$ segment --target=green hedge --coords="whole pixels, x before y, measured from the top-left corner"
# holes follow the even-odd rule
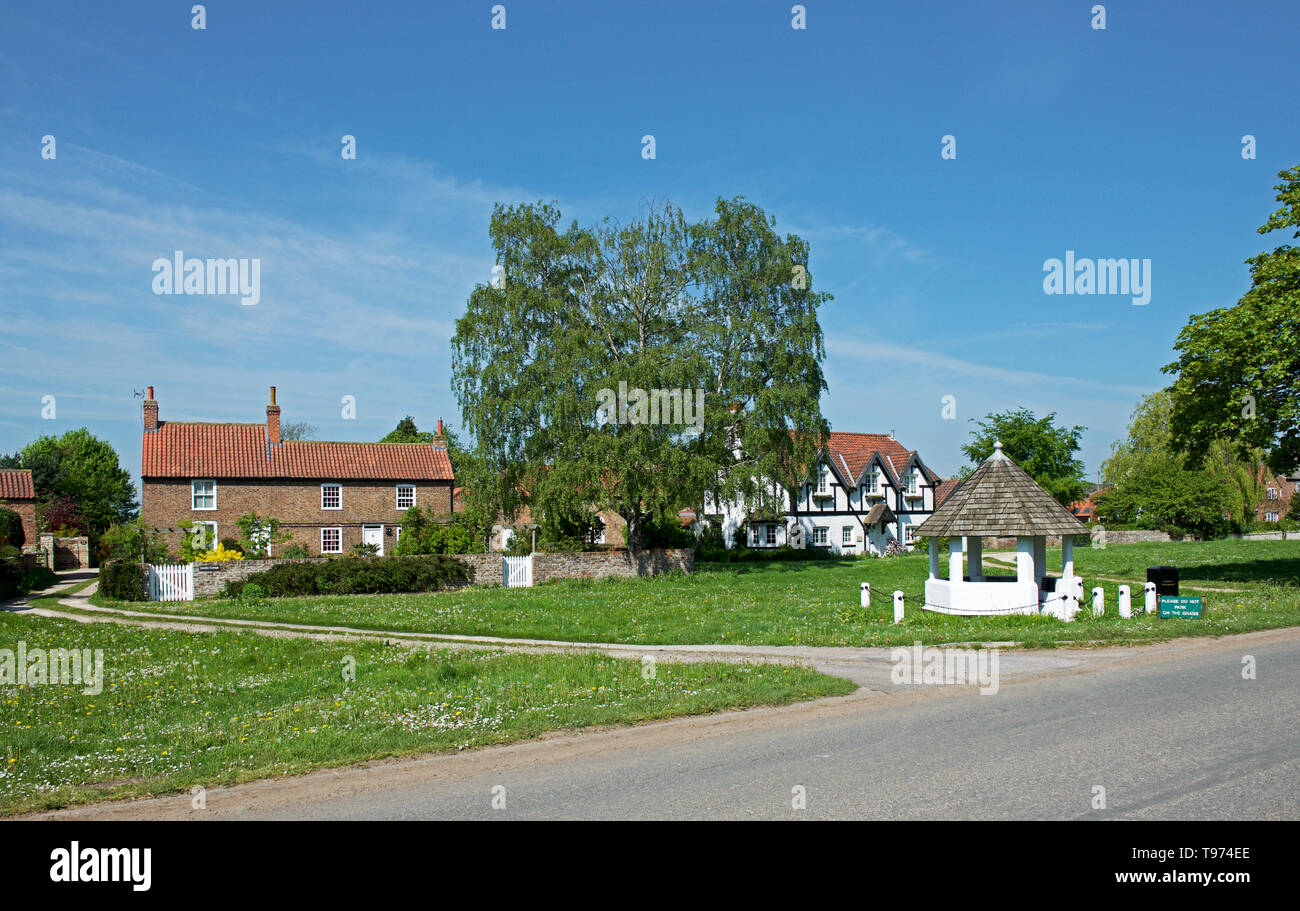
[[[255,584],[269,597],[288,597],[310,595],[345,595],[349,594],[423,592],[467,584],[472,580],[472,570],[462,561],[443,555],[370,558],[347,557],[312,563],[285,563],[226,584],[227,597],[238,598],[246,585]]]
[[[99,592],[109,599],[119,601],[144,601],[145,568],[143,564],[124,561],[110,561],[101,566],[99,574]]]
[[[37,567],[33,569],[23,570],[18,560],[0,559],[0,600],[6,600],[44,589],[57,582],[58,576],[44,567]]]

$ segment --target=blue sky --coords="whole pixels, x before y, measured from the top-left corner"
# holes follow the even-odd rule
[[[207,3],[207,30],[191,29],[190,3],[46,3],[0,11],[0,451],[12,451],[39,435],[85,426],[115,444],[133,478],[139,474],[139,403],[132,391],[155,385],[163,420],[262,420],[268,385],[277,384],[285,421],[311,421],[324,439],[377,439],[408,412],[423,426],[460,419],[450,384],[450,337],[472,287],[492,276],[487,225],[493,202],[556,201],[567,219],[631,218],[645,198],[668,198],[698,219],[718,196],[745,195],[811,244],[813,285],[836,297],[820,314],[827,341],[825,412],[835,430],[893,431],[943,475],[958,469],[973,417],[1021,405],[1088,427],[1082,452],[1092,477],[1140,396],[1167,382],[1159,371],[1188,315],[1235,302],[1248,285],[1244,259],[1283,241],[1254,233],[1274,207],[1275,173],[1300,161],[1293,2],[1108,2],[1105,31],[1090,28],[1092,2],[805,2],[807,29],[791,29],[791,2],[577,2],[505,0],[506,30],[490,29],[492,3]],[[151,263],[179,248],[189,256],[260,258],[261,302],[245,308],[235,296],[154,296]],[[1042,263],[1069,250],[1081,257],[1151,259],[1152,302],[1134,307],[1126,296],[1046,296]],[[341,135],[356,136],[357,160],[341,159]],[[1256,136],[1258,158],[1242,160],[1242,135]],[[655,135],[657,158],[641,158],[641,136]],[[940,158],[943,135],[956,137],[956,160]],[[956,420],[941,418],[942,396],[956,396]],[[56,137],[57,159],[41,158],[43,135]],[[342,396],[356,397],[356,420],[341,418]],[[45,395],[55,396],[56,418],[41,418]]]

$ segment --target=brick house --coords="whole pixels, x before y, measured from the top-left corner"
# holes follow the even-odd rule
[[[36,503],[31,471],[27,469],[0,469],[0,504],[18,513],[21,521],[26,545],[35,546],[38,542],[35,508]]]
[[[1259,476],[1263,486],[1263,497],[1256,509],[1256,520],[1262,522],[1277,522],[1288,517],[1293,498],[1300,493],[1300,468],[1285,474],[1273,474],[1261,467]]]
[[[272,386],[264,423],[205,423],[161,421],[152,386],[143,405],[142,484],[141,515],[147,525],[160,530],[170,552],[178,551],[184,534],[180,522],[204,523],[213,533],[213,541],[239,537],[238,518],[250,512],[280,520],[281,532],[293,535],[292,543],[304,544],[311,554],[347,553],[359,543],[375,543],[381,554],[394,552],[404,512],[413,504],[432,509],[435,514],[451,513],[454,477],[441,428],[432,443],[396,443],[289,441],[281,439],[281,410]]]

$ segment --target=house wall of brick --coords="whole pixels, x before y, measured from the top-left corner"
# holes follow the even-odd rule
[[[191,479],[144,479],[141,514],[147,526],[159,529],[170,553],[178,553],[183,538],[182,521],[217,522],[218,538],[239,538],[238,518],[250,512],[280,520],[282,533],[293,535],[293,539],[277,546],[276,551],[290,543],[302,543],[312,555],[320,554],[321,527],[341,527],[343,553],[362,541],[362,525],[384,524],[384,552],[391,555],[396,545],[396,531],[406,510],[396,508],[396,481],[371,481],[341,480],[342,509],[332,510],[321,509],[320,481],[306,481],[269,479],[227,480],[217,478],[217,508],[213,511],[192,509]],[[416,504],[440,514],[450,511],[452,481],[416,481]]]

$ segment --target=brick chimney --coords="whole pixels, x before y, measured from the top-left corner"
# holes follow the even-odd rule
[[[432,441],[433,448],[446,449],[446,439],[444,434],[443,421],[440,417],[437,424],[437,431]]]
[[[276,445],[281,443],[281,409],[276,403],[276,386],[270,386],[270,402],[266,409],[267,419],[267,436],[269,444]]]
[[[143,403],[143,423],[145,432],[156,432],[158,428],[158,404],[154,396],[154,386],[147,386],[147,396]]]

